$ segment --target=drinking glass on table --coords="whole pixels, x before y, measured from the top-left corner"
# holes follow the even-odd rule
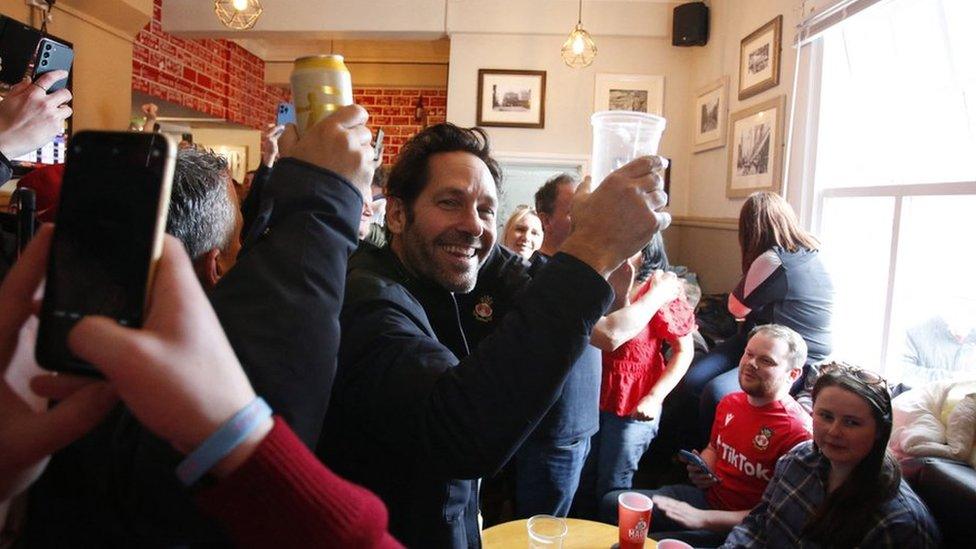
[[[536,515],[528,519],[527,525],[529,542],[528,545],[529,549],[561,549],[565,537],[568,531],[568,529],[565,519],[560,518],[548,515]]]

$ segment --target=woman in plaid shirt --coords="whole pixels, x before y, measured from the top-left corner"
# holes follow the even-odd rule
[[[920,548],[937,547],[940,539],[937,527],[927,508],[902,478],[898,463],[885,451],[892,428],[891,398],[885,380],[872,372],[839,363],[833,363],[824,367],[813,391],[813,441],[800,444],[781,458],[759,505],[730,534],[722,547],[792,547],[803,548],[826,547],[903,547]]]

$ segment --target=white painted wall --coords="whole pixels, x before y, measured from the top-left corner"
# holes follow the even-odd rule
[[[571,69],[562,62],[559,52],[565,35],[484,34],[452,33],[448,94],[447,120],[462,126],[474,126],[476,119],[477,74],[479,68],[545,70],[547,74],[545,129],[486,128],[496,151],[590,155],[591,131],[589,118],[593,111],[594,81],[596,73],[660,74],[665,76],[664,115],[670,121],[660,148],[661,153],[672,158],[672,211],[684,213],[688,181],[690,109],[689,104],[692,50],[670,46],[670,37],[620,37],[593,35],[599,51],[593,65],[584,69]]]
[[[693,62],[688,72],[690,93],[724,75],[730,76],[730,113],[746,108],[784,94],[787,98],[788,108],[795,66],[794,30],[799,18],[800,0],[710,0],[711,32],[708,46],[694,49]],[[779,14],[783,14],[783,34],[779,85],[740,102],[737,98],[738,82],[738,60],[740,40]],[[737,217],[744,199],[729,199],[725,197],[729,144],[725,147],[690,155],[690,172],[685,214],[697,217]],[[686,123],[690,127],[692,104],[688,101]]]

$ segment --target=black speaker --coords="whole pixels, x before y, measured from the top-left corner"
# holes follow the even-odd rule
[[[681,47],[694,46],[703,46],[707,44],[709,33],[709,8],[702,2],[693,2],[684,4],[675,7],[673,13],[673,26],[672,45]]]
[[[13,19],[0,15],[0,62],[3,66],[0,70],[0,82],[13,85],[23,79],[27,71],[28,66],[32,61],[41,33],[37,30],[30,27]]]

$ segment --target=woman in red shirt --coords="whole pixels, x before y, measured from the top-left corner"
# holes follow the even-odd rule
[[[647,247],[612,275],[611,282],[617,292],[616,310],[603,318],[594,329],[591,343],[604,351],[600,403],[600,431],[593,437],[583,482],[593,487],[597,502],[609,491],[631,488],[633,476],[640,460],[658,431],[663,400],[673,390],[687,370],[693,357],[692,333],[696,327],[693,309],[687,301],[679,279],[670,272],[662,238],[658,232]],[[665,341],[671,346],[670,358],[666,360],[663,348]]]

